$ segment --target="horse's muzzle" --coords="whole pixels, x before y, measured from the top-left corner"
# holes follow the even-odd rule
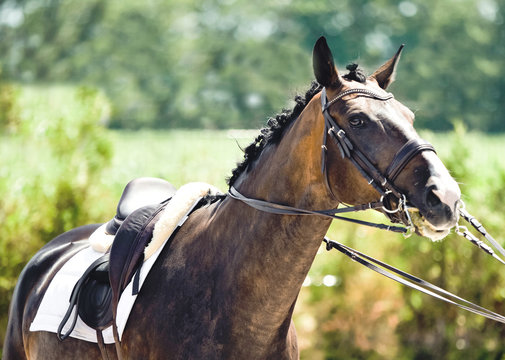
[[[459,187],[452,177],[443,179],[438,177],[430,177],[427,182],[422,203],[419,209],[423,217],[437,230],[444,230],[452,228],[457,224],[459,217],[458,206],[459,208],[461,193]]]

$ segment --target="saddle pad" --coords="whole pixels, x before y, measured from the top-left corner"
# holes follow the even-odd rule
[[[173,232],[180,222],[184,220],[183,218],[192,207],[196,200],[207,195],[213,195],[222,194],[218,188],[203,182],[193,182],[182,185],[173,196],[163,211],[160,218],[155,225],[153,233],[153,237],[151,241],[144,251],[144,259],[147,260],[161,245],[166,238]],[[97,251],[104,253],[108,251],[112,244],[115,236],[107,234],[106,229],[107,224],[105,224],[96,229],[89,239],[92,248]]]
[[[48,287],[39,307],[36,315],[30,327],[30,331],[46,331],[56,333],[59,325],[64,316],[69,304],[69,300],[74,286],[91,263],[104,254],[94,250],[89,246],[76,254],[65,263],[55,276]],[[137,295],[132,295],[132,282],[130,282],[123,292],[118,303],[117,316],[117,325],[120,340],[127,322],[128,317],[135,302]],[[78,339],[96,343],[97,342],[96,331],[88,326],[78,317],[76,325],[70,336]],[[168,238],[165,241],[149,259],[144,262],[140,270],[139,285],[140,290],[149,272],[164,246]],[[112,327],[109,327],[103,330],[104,343],[109,344],[114,343]],[[66,324],[63,330],[65,333],[68,329],[70,324]]]

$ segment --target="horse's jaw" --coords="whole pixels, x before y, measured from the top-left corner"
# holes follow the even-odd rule
[[[414,226],[415,232],[419,235],[426,237],[434,241],[439,241],[446,237],[450,232],[451,227],[437,228],[432,224],[416,209],[412,208],[408,209],[410,217]]]

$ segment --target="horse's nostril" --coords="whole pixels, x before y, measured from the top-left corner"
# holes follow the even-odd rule
[[[439,206],[441,204],[441,200],[440,199],[433,191],[434,190],[430,190],[427,195],[426,200],[428,206],[432,208],[435,207]]]

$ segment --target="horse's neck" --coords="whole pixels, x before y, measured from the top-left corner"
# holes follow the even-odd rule
[[[231,230],[240,235],[234,238],[235,246],[240,246],[240,265],[236,270],[240,280],[239,284],[244,290],[244,298],[250,301],[251,306],[244,310],[252,318],[259,315],[254,314],[254,305],[262,315],[256,318],[265,323],[285,322],[290,316],[299,291],[325,234],[330,224],[329,220],[311,216],[276,215],[254,209],[236,200],[228,199],[227,207],[239,221],[232,221],[236,229]],[[336,206],[336,202],[330,195],[321,171],[321,147],[324,124],[313,115],[314,109],[308,108],[301,114],[312,118],[304,119],[300,118],[286,131],[279,145],[267,147],[263,152],[252,169],[238,181],[237,189],[246,196],[302,208],[319,210]]]

